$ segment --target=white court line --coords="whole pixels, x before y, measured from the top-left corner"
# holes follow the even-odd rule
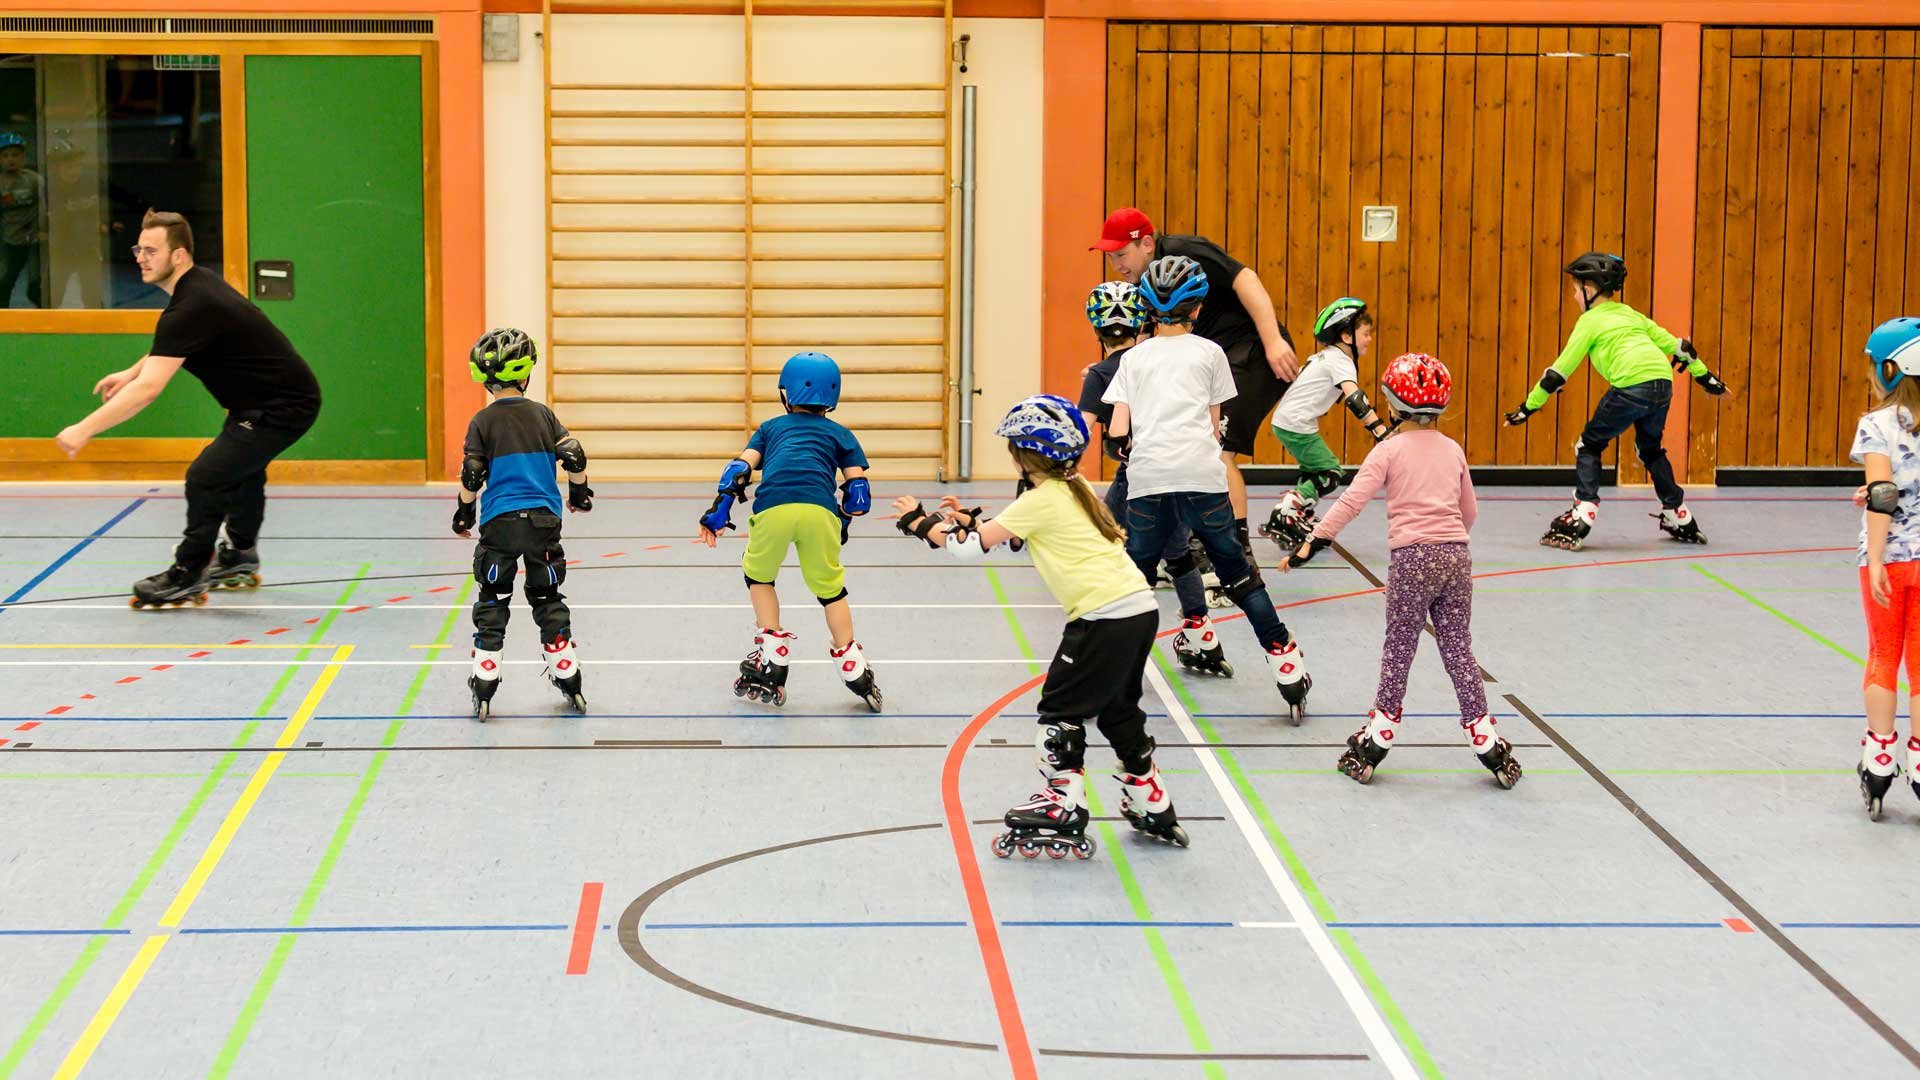
[[[305,661],[263,660],[255,661],[233,660],[184,659],[171,662],[172,670],[187,670],[195,668],[235,666],[400,666],[415,667],[423,665],[468,667],[470,659],[427,661],[413,659],[391,660]],[[582,661],[588,666],[714,666],[738,668],[740,661],[736,659],[604,659],[593,657],[590,652]],[[1028,665],[1027,658],[991,659],[950,658],[924,659],[882,658],[881,666],[922,665]],[[103,660],[0,661],[0,667],[18,667],[127,666],[131,664],[145,664],[148,660]],[[839,664],[833,659],[797,659],[789,662],[796,665]],[[506,660],[501,663],[517,665],[544,665],[545,660]]]
[[[1205,740],[1175,696],[1156,664],[1149,660],[1144,672],[1166,711],[1192,747],[1273,888],[1283,902],[1373,1046],[1379,1058],[1397,1080],[1417,1080],[1418,1073],[1287,871]]]

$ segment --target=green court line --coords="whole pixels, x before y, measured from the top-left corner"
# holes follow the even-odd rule
[[[1698,564],[1690,564],[1696,572],[1757,607],[1816,642],[1861,666],[1865,667],[1865,660],[1837,643],[1729,581]]]
[[[1206,741],[1254,816],[1321,923],[1340,921],[1230,750],[1218,745],[1223,741],[1200,709],[1178,671],[1157,645],[1152,657]],[[1442,1080],[1443,1073],[1353,939],[1343,931],[1328,929],[1328,933],[1366,989],[1369,996],[1419,1072],[1430,1080]]]
[[[1158,929],[1149,927],[1141,931],[1192,1046],[1197,1053],[1211,1053],[1213,1046],[1171,953]],[[1149,904],[1110,822],[1095,822],[1096,841],[1109,857],[1136,918],[1146,922],[1153,918]],[[1030,673],[1037,674],[1043,670],[1020,621],[1017,610],[1009,605],[1006,591],[995,569],[991,565],[983,567],[1018,648],[1027,661]],[[1093,783],[1088,783],[1085,788],[1089,811],[1095,818],[1107,815]],[[1203,1062],[1203,1073],[1211,1080],[1224,1080],[1226,1074],[1219,1062]]]
[[[388,723],[377,751],[372,755],[316,869],[295,908],[288,926],[305,926],[340,859],[365,804],[404,725],[404,718],[411,712],[466,603],[474,582],[470,577],[463,584],[396,711],[396,718]],[[241,1009],[208,1074],[210,1080],[228,1077],[285,965],[300,935],[290,933],[281,935]]]
[[[118,929],[139,901],[203,807],[238,758],[237,750],[245,747],[302,667],[290,662],[253,715],[229,745],[228,750],[210,771],[113,909],[102,929]],[[0,1080],[10,1078],[102,951],[108,939],[104,934],[92,937],[0,1061]],[[371,569],[372,563],[362,563],[339,597],[335,608],[325,613],[305,644],[317,646]],[[307,660],[310,650],[304,648],[293,657],[294,661]]]

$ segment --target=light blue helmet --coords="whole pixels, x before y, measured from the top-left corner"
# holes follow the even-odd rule
[[[1089,294],[1086,304],[1086,316],[1097,331],[1116,327],[1138,330],[1148,322],[1136,286],[1123,280],[1099,283]]]
[[[1185,256],[1167,256],[1152,260],[1142,273],[1139,288],[1140,299],[1150,314],[1160,322],[1184,322],[1208,294],[1209,285],[1203,270],[1196,261]]]
[[[0,149],[17,147],[24,148],[26,144],[24,138],[16,132],[6,131],[8,132],[0,132]]]
[[[1889,393],[1907,376],[1920,374],[1920,317],[1899,317],[1883,323],[1870,334],[1866,344],[1866,351],[1872,362],[1874,378],[1884,394]],[[1887,378],[1885,367],[1890,362],[1897,371],[1891,379]]]
[[[996,436],[1008,438],[1013,446],[1034,451],[1054,461],[1073,461],[1080,457],[1090,441],[1087,425],[1078,408],[1065,398],[1050,394],[1035,394],[1017,403],[995,429]]]
[[[783,365],[778,384],[784,405],[790,410],[795,407],[820,407],[830,411],[837,406],[840,396],[841,376],[837,365],[833,359],[823,353],[810,351],[795,354]]]

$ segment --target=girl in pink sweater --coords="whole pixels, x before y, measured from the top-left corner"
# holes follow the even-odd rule
[[[1382,376],[1384,398],[1400,421],[1393,434],[1370,451],[1351,485],[1304,543],[1282,565],[1283,572],[1294,568],[1331,543],[1382,486],[1386,488],[1390,565],[1387,588],[1387,623],[1378,691],[1366,725],[1350,737],[1337,768],[1361,784],[1367,783],[1398,738],[1407,679],[1423,627],[1431,619],[1444,665],[1454,685],[1462,716],[1461,725],[1473,751],[1502,787],[1510,789],[1521,777],[1521,768],[1488,712],[1482,676],[1471,649],[1472,566],[1468,535],[1476,516],[1476,499],[1465,456],[1459,444],[1433,428],[1450,399],[1451,376],[1439,359],[1418,353],[1403,355],[1389,364]]]

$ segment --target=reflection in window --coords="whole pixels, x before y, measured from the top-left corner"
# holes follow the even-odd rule
[[[180,212],[194,223],[197,262],[219,267],[223,248],[220,88],[217,58],[185,56],[14,55],[0,58],[0,308],[164,308],[167,295],[143,283],[129,253],[142,215],[150,206]]]

